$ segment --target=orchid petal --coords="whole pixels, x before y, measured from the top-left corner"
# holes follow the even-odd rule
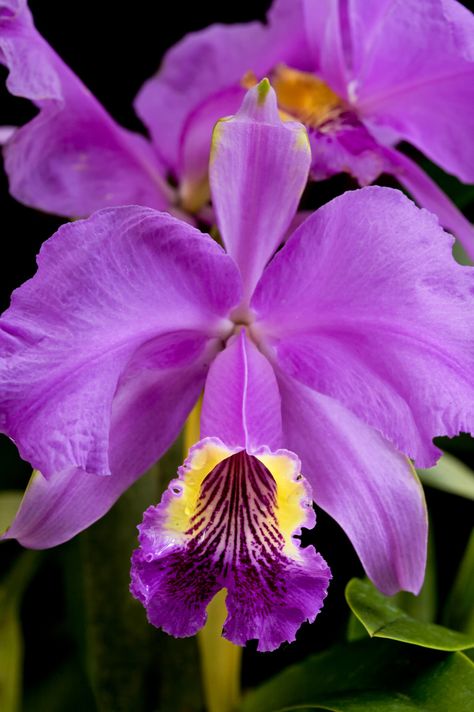
[[[63,543],[104,515],[123,492],[157,460],[176,438],[203,385],[206,371],[205,361],[202,356],[185,366],[142,370],[122,385],[114,402],[110,430],[109,458],[112,476],[104,477],[73,468],[54,473],[48,480],[36,471],[27,488],[18,513],[2,539],[17,539],[23,546],[36,549],[48,548]]]
[[[202,356],[207,367],[228,327],[227,313],[240,299],[239,275],[232,261],[215,242],[187,224],[147,208],[124,207],[104,210],[85,220],[63,226],[43,247],[39,257],[37,275],[14,293],[11,306],[1,320],[0,344],[3,357],[0,379],[2,386],[0,421],[2,430],[14,439],[22,455],[46,476],[76,467],[98,474],[108,474],[111,470],[109,451],[110,420],[114,402],[143,369],[151,378],[162,369],[185,364]]]
[[[457,237],[470,259],[474,263],[474,227],[431,178],[413,161],[406,156],[392,149],[390,153],[392,160],[392,172],[403,186],[409,191],[418,204],[436,214],[442,226]]]
[[[5,165],[12,195],[27,205],[69,217],[86,216],[95,210],[106,206],[135,203],[163,209],[169,206],[171,192],[165,185],[159,164],[151,147],[140,135],[131,133],[118,125],[36,31],[26,3],[0,0],[0,62],[9,68],[7,87],[12,94],[31,100],[39,110],[39,115],[15,132],[5,148]]]
[[[336,401],[313,391],[294,380],[282,375],[279,382],[282,399],[283,425],[286,443],[301,456],[302,470],[312,486],[314,500],[336,520],[345,531],[354,546],[369,577],[383,593],[390,595],[402,589],[418,594],[423,581],[426,559],[427,535],[427,517],[422,488],[408,460],[399,453],[377,432],[365,424]]]
[[[350,57],[348,57],[348,29],[344,20],[344,7],[341,2],[330,0],[302,0],[304,11],[304,18],[308,43],[311,49],[314,69],[340,97],[347,98],[347,86],[349,79]]]
[[[353,81],[358,111],[367,125],[391,127],[398,138],[407,140],[445,169],[467,182],[474,181],[474,149],[472,138],[474,131],[474,15],[454,0],[432,0],[421,2],[413,0],[354,0],[348,4],[348,19],[351,29],[351,42]]]
[[[244,95],[241,82],[249,70],[261,79],[279,62],[284,61],[298,67],[308,56],[300,5],[292,0],[276,0],[269,12],[267,25],[257,22],[232,25],[215,24],[201,31],[189,34],[167,52],[158,73],[143,86],[135,102],[136,111],[149,130],[158,151],[170,169],[180,178],[191,160],[187,150],[189,143],[187,133],[191,130],[202,137],[202,143],[192,142],[192,166],[195,176],[207,173],[212,126],[223,116],[236,112]],[[200,153],[202,161],[199,169],[196,159]],[[207,104],[207,110],[203,109],[202,103]]]
[[[267,268],[251,303],[257,315],[256,328],[279,366],[300,381],[322,393],[334,397],[423,467],[432,466],[441,453],[432,443],[432,437],[472,431],[474,422],[474,312],[473,308],[474,276],[471,269],[457,264],[451,254],[452,239],[438,225],[435,216],[418,208],[400,192],[384,188],[370,187],[344,194],[323,207],[301,225]]]
[[[241,646],[251,639],[258,638],[260,651],[272,650],[284,642],[294,640],[297,629],[306,620],[313,621],[321,607],[330,577],[328,566],[311,546],[301,550],[295,538],[301,531],[301,527],[315,525],[309,488],[300,474],[298,458],[286,451],[272,452],[265,450],[250,456],[245,450],[231,450],[217,438],[207,438],[192,448],[185,464],[180,470],[179,478],[172,481],[160,504],[147,510],[140,528],[140,548],[133,554],[131,592],[146,606],[149,622],[175,636],[194,635],[205,623],[207,605],[220,589],[227,588],[226,604],[228,612],[222,635]]]
[[[281,415],[280,397],[273,369],[267,360],[243,331],[234,337],[222,352],[218,354],[211,365],[206,381],[201,417],[201,437],[215,436],[218,434],[230,447],[244,446],[250,454],[264,444],[274,450],[282,446]]]
[[[330,131],[313,129],[309,133],[310,144],[312,153],[311,175],[314,180],[322,180],[342,172],[348,173],[356,179],[359,185],[364,186],[373,182],[383,173],[392,173],[392,163],[387,154],[387,149],[379,144],[355,115],[348,114],[338,120]]]
[[[210,168],[211,191],[219,228],[228,252],[236,261],[242,274],[245,297],[249,297],[269,258],[284,238],[285,233],[295,214],[307,180],[311,156],[306,130],[298,122],[283,122],[279,117],[275,93],[266,79],[248,91],[241,108],[235,116],[218,122],[213,134]]]

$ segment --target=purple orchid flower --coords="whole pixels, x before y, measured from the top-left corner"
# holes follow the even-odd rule
[[[345,193],[306,219],[278,252],[306,182],[311,159],[306,131],[300,123],[281,121],[274,92],[266,81],[249,91],[238,114],[219,122],[214,132],[210,177],[213,202],[226,252],[212,239],[171,215],[136,206],[104,209],[85,220],[64,225],[41,249],[37,274],[14,293],[11,308],[1,317],[0,424],[37,470],[12,525],[5,535],[33,548],[46,547],[65,541],[103,515],[118,497],[171,445],[204,388],[200,439],[158,506],[148,510],[140,529],[140,549],[134,554],[132,591],[146,605],[151,622],[178,636],[194,633],[204,622],[206,605],[219,588],[228,588],[226,635],[237,644],[257,636],[261,651],[293,638],[300,623],[317,615],[328,583],[329,569],[313,548],[300,549],[295,539],[302,527],[314,524],[309,495],[340,523],[352,541],[369,576],[383,592],[418,591],[424,576],[427,524],[423,493],[408,457],[426,468],[440,457],[432,436],[470,430],[474,418],[473,345],[474,272],[451,259],[452,238],[442,231],[433,215],[419,209],[399,191],[376,187]]]
[[[437,214],[442,225],[458,236],[470,258],[474,261],[474,231],[471,225],[432,180],[414,162],[394,147],[406,140],[447,171],[468,183],[474,182],[474,111],[474,15],[454,0],[275,0],[265,26],[257,22],[232,26],[216,25],[187,36],[167,53],[157,75],[147,82],[135,101],[137,112],[148,128],[167,167],[180,183],[183,202],[194,207],[204,199],[211,130],[218,118],[235,112],[247,86],[268,75],[277,93],[280,109],[307,126],[313,155],[312,178],[318,180],[343,171],[351,173],[362,186],[373,182],[382,172],[394,175],[420,205]]]
[[[150,131],[152,142],[119,127],[36,31],[25,0],[0,0],[0,61],[10,69],[7,85],[11,93],[32,100],[40,110],[39,116],[15,132],[0,130],[0,140],[7,141],[4,158],[12,195],[27,205],[69,217],[85,216],[105,206],[134,203],[174,212],[177,206],[192,212],[199,210],[210,196],[207,172],[212,128],[217,120],[236,111],[249,84],[269,75],[277,92],[281,109],[307,126],[313,153],[312,177],[317,180],[347,170],[364,186],[384,172],[394,174],[420,204],[438,215],[442,224],[459,238],[469,256],[474,260],[474,233],[471,225],[436,185],[414,162],[393,147],[401,140],[407,140],[448,171],[467,182],[474,182],[474,156],[472,152],[474,85],[474,16],[454,0],[376,0],[275,0],[265,26],[258,22],[230,26],[216,25],[188,36],[168,52],[158,74],[144,85],[136,100],[136,111]],[[170,173],[179,185],[178,195],[165,180]]]
[[[163,210],[171,207],[174,199],[173,192],[164,177],[164,169],[152,144],[143,137],[119,126],[39,34],[34,26],[26,0],[0,0],[0,62],[9,68],[7,86],[11,94],[31,100],[39,110],[38,115],[26,125],[14,131],[0,132],[4,143],[5,168],[9,177],[10,191],[15,198],[29,206],[68,217],[86,216],[95,210],[108,206],[135,203]]]

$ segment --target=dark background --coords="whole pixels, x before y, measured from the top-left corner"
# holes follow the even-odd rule
[[[155,72],[165,50],[188,32],[202,28],[214,22],[239,22],[263,18],[270,3],[262,0],[215,5],[211,2],[188,3],[136,2],[121,5],[107,0],[55,2],[31,0],[30,5],[40,32],[120,123],[130,129],[144,131],[133,111],[132,102],[143,81]],[[25,709],[30,710],[94,710],[83,650],[83,601],[78,590],[76,565],[81,556],[77,539],[44,555],[25,597],[22,612],[25,647]],[[250,646],[244,657],[244,684],[253,685],[285,665],[344,637],[348,614],[343,595],[345,583],[352,575],[362,575],[361,567],[345,535],[324,513],[318,511],[318,526],[311,538],[333,569],[334,578],[325,607],[314,626],[305,626],[298,636],[298,642],[267,656],[257,655]],[[8,306],[11,291],[34,273],[36,255],[42,242],[56,230],[63,220],[24,207],[9,197],[6,177],[1,173],[0,198],[2,224],[0,302],[1,310]],[[469,535],[471,507],[464,499],[429,489],[427,496],[433,522],[440,608],[448,591]],[[20,489],[26,485],[31,469],[17,457],[15,446],[0,435],[0,489]],[[20,125],[35,114],[29,102],[9,96],[4,87],[5,69],[0,67],[0,124]],[[352,185],[347,177],[337,177],[313,187],[312,203],[322,203]],[[179,655],[189,656],[189,648],[171,648],[159,633],[152,644],[166,648],[167,664],[176,656],[177,687],[188,684]],[[467,437],[441,441],[441,445],[472,464],[473,442]],[[11,542],[0,546],[0,572],[7,571],[21,553],[21,547]],[[438,170],[434,174],[455,198],[461,187]],[[465,213],[474,220],[474,202],[464,201]],[[155,672],[156,686],[174,685]],[[191,703],[183,702],[172,709],[195,710]],[[151,710],[156,703],[154,690],[149,696]],[[124,549],[123,558],[128,561],[130,550]],[[112,635],[109,646],[116,645]],[[165,666],[162,658],[157,664]]]

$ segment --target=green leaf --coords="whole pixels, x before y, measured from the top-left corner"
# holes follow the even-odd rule
[[[23,646],[22,635],[19,617],[19,608],[24,591],[37,568],[40,555],[36,552],[24,552],[19,558],[0,586],[0,711],[5,712],[16,712],[20,709],[23,653]]]
[[[460,630],[474,637],[474,529],[472,532],[452,589],[447,600],[443,617],[443,622],[447,625],[457,630]]]
[[[366,638],[368,634],[366,629],[355,615],[351,611],[350,613],[347,626],[346,634],[346,638],[348,642],[352,642]]]
[[[351,579],[346,588],[346,599],[351,609],[367,630],[370,636],[386,638],[424,647],[447,651],[464,650],[474,646],[474,638],[435,624],[418,621],[405,613],[389,598],[384,596],[369,582],[358,579]]]
[[[436,570],[436,559],[434,549],[433,529],[430,525],[429,530],[428,544],[427,561],[424,583],[420,592],[417,596],[409,592],[402,591],[391,598],[392,602],[400,608],[403,612],[420,621],[427,622],[432,622],[436,619],[437,603]]]
[[[20,491],[9,490],[11,491],[2,491],[0,494],[0,535],[7,530],[13,520],[14,519],[24,493]]]
[[[445,712],[450,709],[459,712],[471,712],[474,687],[474,666],[462,653],[442,653],[392,642],[374,639],[355,642],[333,648],[321,654],[310,657],[302,663],[288,668],[256,690],[249,693],[240,708],[241,712],[281,712],[294,709],[323,709],[338,712]]]
[[[389,599],[405,613],[419,621],[432,622],[436,616],[436,603],[437,599],[436,586],[436,562],[434,550],[434,544],[431,527],[429,531],[427,564],[424,582],[420,593],[416,596],[408,592],[402,591]],[[353,641],[362,639],[368,636],[368,631],[356,615],[351,611],[349,617],[346,635],[347,641]]]
[[[4,592],[0,587],[0,709],[4,712],[17,712],[20,708],[21,676],[23,652],[22,638],[17,608],[13,605],[5,605],[4,598]]]
[[[474,500],[474,474],[470,468],[453,456],[445,452],[435,467],[428,469],[418,469],[417,471],[423,484],[454,494],[473,500]]]

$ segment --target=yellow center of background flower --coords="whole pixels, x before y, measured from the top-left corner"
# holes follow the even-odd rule
[[[308,127],[317,128],[338,116],[344,109],[344,104],[342,99],[330,89],[328,85],[314,74],[298,70],[279,64],[272,72],[270,76],[270,81],[276,93],[282,119],[287,120],[291,118],[299,120]],[[249,89],[257,84],[258,80],[254,73],[250,71],[243,76],[241,84],[244,88]]]

